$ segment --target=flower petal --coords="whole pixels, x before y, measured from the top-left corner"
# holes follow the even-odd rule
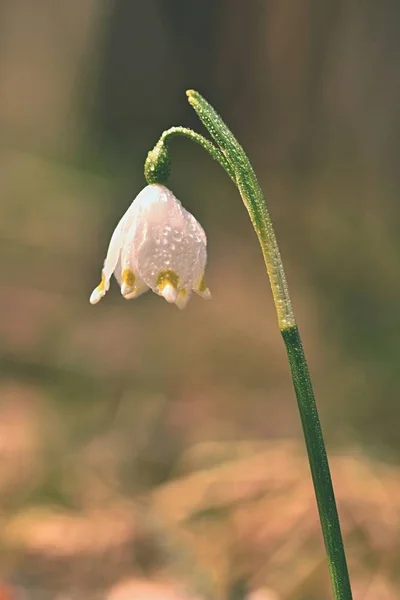
[[[181,310],[185,308],[190,300],[191,294],[189,291],[184,288],[178,291],[177,297],[175,301],[176,306]]]
[[[130,268],[122,269],[122,256],[118,262],[114,274],[120,286],[123,297],[128,300],[136,298],[150,289]]]
[[[179,276],[179,288],[191,288],[198,271],[198,260],[200,248],[202,256],[206,256],[205,234],[200,225],[192,215],[186,211],[170,190],[162,186],[153,186],[158,188],[158,197],[153,196],[152,201],[143,207],[138,218],[131,251],[131,264],[146,284],[157,292],[159,274],[165,270],[172,271]],[[203,273],[205,264],[204,259],[201,268]]]
[[[109,281],[119,261],[126,231],[131,226],[132,222],[135,218],[136,208],[134,200],[117,225],[112,235],[108,248],[102,271],[102,278],[100,283],[91,294],[90,299],[91,304],[95,304],[101,300],[108,290],[110,285]]]
[[[167,302],[171,303],[175,303],[176,299],[177,299],[178,293],[177,289],[173,287],[174,286],[169,283],[162,288],[162,289],[160,293],[165,299]]]
[[[211,293],[208,287],[206,286],[205,281],[204,274],[203,274],[200,280],[197,284],[193,289],[194,291],[204,299],[211,299],[212,297]]]
[[[91,304],[97,304],[106,293],[106,292],[108,288],[106,288],[107,284],[105,277],[105,275],[102,275],[102,278],[100,284],[95,288],[90,296],[89,300]]]

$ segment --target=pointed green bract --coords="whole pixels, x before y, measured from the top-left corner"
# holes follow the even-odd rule
[[[245,152],[224,122],[212,106],[197,92],[189,90],[187,94],[190,105],[194,108],[200,119],[218,145],[234,171],[238,189],[248,212],[259,240],[264,259],[269,276],[273,295],[278,314],[279,326],[281,330],[295,325],[295,319],[290,299],[284,270],[274,230],[262,191],[252,166]]]

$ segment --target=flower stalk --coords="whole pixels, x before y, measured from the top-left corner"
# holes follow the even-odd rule
[[[290,298],[284,269],[273,226],[261,188],[248,157],[230,130],[213,108],[197,91],[189,90],[187,94],[188,100],[212,138],[215,144],[192,130],[181,127],[174,127],[164,132],[153,150],[149,152],[145,165],[145,176],[148,183],[164,183],[169,174],[170,166],[168,144],[171,138],[180,135],[200,144],[224,169],[236,185],[248,212],[260,244],[270,282],[280,330],[285,344],[304,435],[323,535],[332,587],[335,600],[352,600],[352,594],[339,520],[328,460],[311,381],[299,331],[295,318]]]

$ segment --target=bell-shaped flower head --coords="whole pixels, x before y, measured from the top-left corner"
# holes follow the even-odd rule
[[[136,198],[121,219],[112,235],[103,269],[101,282],[89,298],[92,304],[99,302],[109,288],[111,275],[114,274],[121,287],[121,293],[127,299],[135,298],[149,289],[162,296],[170,303],[175,303],[180,309],[185,307],[193,291],[207,299],[212,297],[204,282],[204,273],[207,259],[206,236],[200,224],[181,204],[171,191],[163,185],[152,184],[145,187]]]

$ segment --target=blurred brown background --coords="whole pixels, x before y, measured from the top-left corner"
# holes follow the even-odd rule
[[[287,363],[257,242],[237,192],[223,172],[202,150],[181,139],[172,143],[173,166],[170,187],[203,224],[209,239],[208,281],[213,294],[212,303],[194,298],[182,313],[151,293],[125,303],[115,283],[100,306],[91,307],[87,299],[98,279],[111,232],[122,213],[144,185],[143,161],[164,128],[180,124],[203,130],[186,102],[185,89],[196,88],[216,107],[248,151],[270,204],[307,353],[332,462],[356,599],[393,600],[400,597],[399,344],[399,249],[398,222],[400,71],[398,67],[400,4],[394,0],[267,0],[181,0],[136,2],[132,0],[2,0],[0,7],[0,369],[0,600],[211,598],[266,600],[314,600],[331,597],[316,510]]]

